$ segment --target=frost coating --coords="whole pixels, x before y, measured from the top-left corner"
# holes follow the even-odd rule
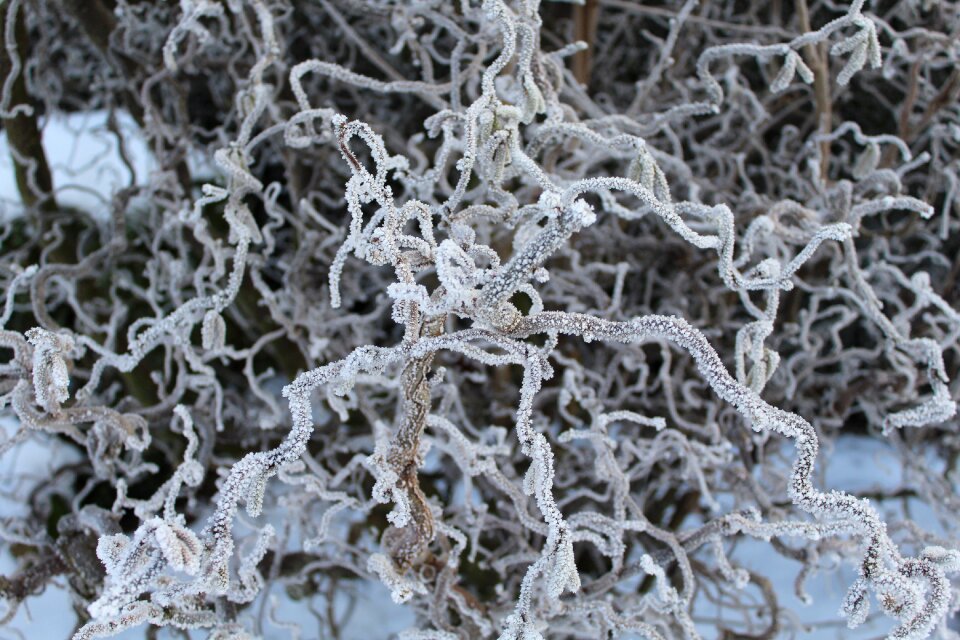
[[[1,106],[24,215],[0,218],[0,278],[6,290],[0,320],[0,410],[18,422],[0,452],[12,455],[27,441],[50,449],[48,469],[8,490],[26,514],[3,521],[0,537],[18,555],[16,571],[0,580],[7,616],[46,585],[65,585],[83,615],[75,638],[105,637],[144,624],[204,631],[210,638],[349,636],[341,611],[363,581],[381,582],[416,621],[404,638],[665,638],[790,636],[820,621],[804,610],[789,611],[764,558],[744,557],[745,547],[778,556],[801,602],[829,599],[818,583],[846,562],[859,570],[844,596],[828,603],[852,628],[884,623],[890,638],[944,637],[954,608],[960,505],[953,471],[960,327],[957,249],[960,124],[954,3],[672,3],[506,1],[266,0],[59,3],[22,0],[4,6]],[[56,163],[22,139],[39,115],[91,111],[124,109],[147,142],[157,166],[138,176],[117,122],[106,119],[126,183],[97,212],[67,209]],[[321,632],[285,618],[291,608],[316,613]],[[847,468],[877,467],[876,481],[841,474]]]

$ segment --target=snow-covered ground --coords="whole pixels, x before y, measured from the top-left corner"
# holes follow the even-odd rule
[[[108,114],[104,110],[66,115],[57,115],[42,123],[44,148],[51,170],[58,201],[64,205],[76,207],[95,215],[103,215],[111,195],[121,188],[146,182],[145,178],[155,166],[147,144],[130,116],[124,112],[116,112],[117,129],[122,133],[124,154],[120,154],[120,143],[117,136],[108,128]],[[5,132],[0,137],[0,215],[14,215],[20,211],[21,207],[14,176],[13,165]],[[124,155],[129,162],[129,167],[123,160]]]

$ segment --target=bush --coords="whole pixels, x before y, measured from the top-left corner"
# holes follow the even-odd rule
[[[139,625],[205,630],[209,638],[350,637],[346,608],[361,588],[382,583],[409,614],[402,638],[772,638],[847,626],[891,638],[956,637],[945,622],[960,606],[950,582],[960,567],[956,470],[960,270],[960,4],[951,1],[733,2],[590,0],[578,5],[532,0],[180,0],[9,0],[3,7],[2,116],[17,196],[2,217],[0,412],[10,420],[3,451],[9,502],[0,535],[16,566],[0,583],[11,621],[22,603],[52,585],[68,592],[79,618],[74,639],[105,637]],[[68,146],[50,133],[65,121],[102,144],[82,174],[70,174]],[[44,450],[41,473],[15,461],[28,444]]]

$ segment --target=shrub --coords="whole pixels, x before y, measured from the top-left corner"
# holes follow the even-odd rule
[[[831,627],[793,603],[817,601],[857,627],[892,638],[952,637],[946,622],[959,605],[950,582],[958,570],[957,419],[960,127],[957,2],[676,2],[489,0],[180,0],[10,0],[4,5],[0,108],[19,200],[2,217],[0,274],[6,293],[0,324],[0,411],[12,419],[2,450],[13,508],[0,530],[17,568],[0,582],[11,620],[20,604],[53,583],[68,591],[79,616],[75,639],[105,637],[142,624],[208,631],[210,637],[341,637],[342,604],[358,584],[382,583],[413,615],[403,638],[768,638]],[[63,167],[69,153],[48,135],[58,118],[101,117],[100,139],[117,152],[93,159],[124,178],[80,184]],[[34,442],[50,459],[38,478],[15,463],[16,453]],[[831,594],[825,581],[840,576],[847,595]],[[300,612],[284,623],[279,602]]]

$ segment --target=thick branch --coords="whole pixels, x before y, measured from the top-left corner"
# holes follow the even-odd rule
[[[24,64],[29,50],[28,35],[23,12],[5,8],[0,13],[0,22],[3,28],[5,48],[0,54],[0,77],[5,84],[16,71],[10,83],[10,102],[7,106],[7,112],[13,112],[16,108],[16,116],[3,118],[3,124],[11,149],[17,187],[24,205],[30,210],[37,206],[48,212],[56,209],[51,174],[42,144],[42,137],[36,119],[37,109],[26,87]],[[6,41],[6,35],[12,31],[14,42]],[[7,22],[12,18],[15,22],[11,31]]]

